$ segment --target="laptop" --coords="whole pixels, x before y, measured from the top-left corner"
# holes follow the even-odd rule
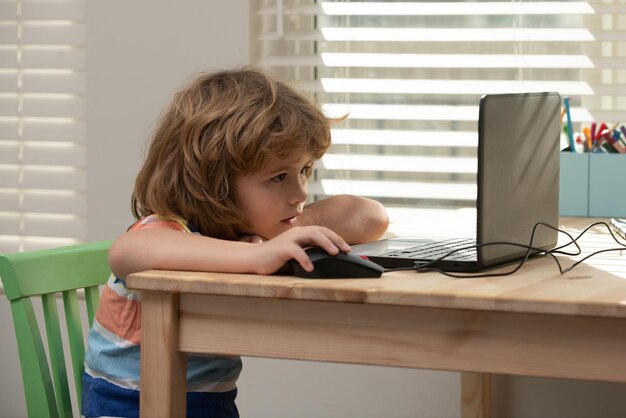
[[[555,92],[491,94],[482,96],[479,103],[477,177],[476,238],[447,239],[443,241],[425,240],[399,237],[352,246],[352,251],[386,268],[402,268],[419,266],[432,261],[458,248],[467,248],[429,266],[446,271],[459,272],[472,272],[521,259],[526,255],[527,249],[511,245],[479,245],[496,242],[511,242],[524,245],[529,244],[534,226],[539,222],[557,227],[559,216],[559,169],[561,96]],[[536,231],[532,247],[548,250],[556,245],[558,232],[549,228],[539,226]]]

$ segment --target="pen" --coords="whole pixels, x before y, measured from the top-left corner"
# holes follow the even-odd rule
[[[618,143],[620,142],[621,132],[616,129],[614,129],[612,135],[613,141],[614,143]]]
[[[567,116],[567,129],[568,141],[570,148],[571,152],[576,152],[574,139],[572,122],[571,118],[569,96],[564,96],[563,98],[566,116]]]

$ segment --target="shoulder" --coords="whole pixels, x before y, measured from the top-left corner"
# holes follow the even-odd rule
[[[139,220],[129,228],[129,231],[133,231],[149,229],[167,229],[190,233],[196,232],[194,227],[188,222],[181,218],[170,216],[164,216],[156,214],[152,214]]]

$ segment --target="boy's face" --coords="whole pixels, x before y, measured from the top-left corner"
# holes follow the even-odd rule
[[[312,163],[310,156],[301,156],[292,158],[274,159],[269,162],[264,169],[259,172],[245,175],[236,176],[234,186],[237,203],[249,226],[246,230],[238,231],[245,234],[258,235],[266,239],[270,239],[291,228],[295,225],[296,219],[302,211],[307,197],[307,181],[312,169]]]

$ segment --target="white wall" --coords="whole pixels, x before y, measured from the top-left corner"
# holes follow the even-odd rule
[[[249,6],[247,0],[213,1],[196,0],[192,1],[153,0],[125,1],[114,0],[87,3],[87,74],[88,190],[89,240],[113,238],[131,224],[130,196],[135,176],[142,160],[144,145],[160,112],[172,95],[192,73],[205,69],[247,64],[249,60]]]
[[[100,2],[88,2],[88,64],[87,85],[89,228],[89,240],[114,238],[132,222],[130,211],[130,195],[133,180],[141,162],[143,146],[162,107],[190,73],[205,68],[222,68],[249,63],[253,49],[249,27],[249,0],[209,1],[138,0],[132,1],[109,0]],[[245,358],[240,384],[239,407],[243,417],[413,417],[446,418],[459,417],[459,373]],[[500,377],[495,382],[495,417],[528,418],[626,417],[626,399],[623,385],[600,383]],[[0,418],[24,417],[25,413],[17,356],[8,303],[3,297],[0,301],[0,317],[5,319],[0,326],[0,369],[2,386],[0,392]]]

